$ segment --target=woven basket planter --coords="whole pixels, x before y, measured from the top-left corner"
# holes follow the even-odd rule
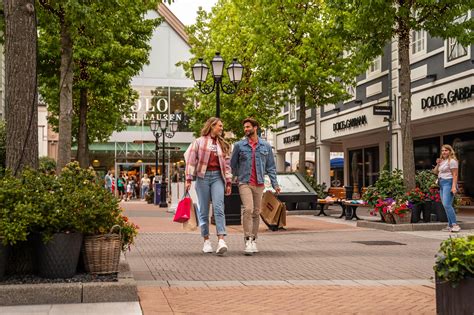
[[[412,214],[410,210],[409,212],[404,214],[403,217],[400,216],[396,214],[393,214],[393,218],[395,219],[396,224],[406,224],[411,223],[411,218]]]
[[[385,213],[381,212],[381,214],[383,217],[386,223],[391,224],[396,224],[394,217],[391,213]]]
[[[86,272],[94,274],[104,274],[117,273],[120,259],[120,254],[122,246],[121,241],[121,234],[116,234],[112,232],[108,234],[89,236],[84,237],[83,252],[84,265]]]

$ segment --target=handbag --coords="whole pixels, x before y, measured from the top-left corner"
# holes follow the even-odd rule
[[[183,197],[183,198],[178,204],[175,215],[174,214],[173,221],[175,222],[182,223],[187,221],[190,219],[190,215],[192,203],[192,201],[190,197],[188,192],[186,192],[186,193]]]

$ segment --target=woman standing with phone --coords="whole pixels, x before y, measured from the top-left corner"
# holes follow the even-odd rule
[[[440,194],[442,202],[448,218],[448,226],[442,230],[444,231],[451,232],[459,232],[461,229],[456,220],[456,214],[453,205],[454,197],[457,191],[458,177],[458,162],[455,155],[454,149],[449,145],[442,145],[441,150],[441,156],[436,161],[437,164],[434,169],[433,172],[438,175],[438,183],[440,187]]]

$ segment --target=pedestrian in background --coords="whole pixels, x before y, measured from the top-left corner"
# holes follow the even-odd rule
[[[213,210],[216,226],[218,239],[218,243],[216,253],[222,255],[226,253],[228,248],[224,239],[226,232],[224,208],[224,195],[230,195],[231,191],[231,184],[232,176],[230,166],[230,146],[223,136],[223,123],[219,118],[213,117],[207,120],[201,132],[201,136],[192,143],[185,153],[186,165],[185,173],[186,179],[185,190],[189,191],[193,177],[196,176],[196,191],[199,203],[199,224],[201,228],[201,234],[204,239],[203,252],[208,253],[214,252],[209,237],[209,204],[212,199]]]
[[[108,191],[112,193],[112,180],[111,171],[108,171],[107,174],[106,174],[104,179],[105,183],[105,187]]]
[[[150,184],[150,179],[149,179],[147,174],[144,174],[142,179],[141,180],[141,197],[144,201],[146,195],[148,192]]]
[[[441,156],[436,161],[437,164],[434,169],[433,172],[438,175],[438,182],[440,189],[440,197],[448,218],[448,226],[442,230],[444,231],[451,232],[459,232],[462,228],[457,224],[456,215],[453,205],[454,197],[457,192],[458,182],[458,162],[453,148],[449,145],[444,144],[441,148]]]
[[[245,135],[245,139],[236,143],[232,152],[231,163],[232,173],[238,177],[240,198],[244,207],[243,216],[243,223],[245,246],[244,251],[245,255],[251,255],[258,252],[256,241],[257,237],[260,220],[260,211],[262,198],[264,187],[264,176],[267,174],[276,193],[279,194],[281,190],[277,182],[275,162],[271,146],[269,143],[259,137],[257,133],[260,124],[253,118],[246,118],[243,122],[243,126]]]

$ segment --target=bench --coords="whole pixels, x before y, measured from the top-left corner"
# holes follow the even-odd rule
[[[342,218],[344,215],[346,220],[351,220],[355,218],[357,220],[362,220],[357,216],[356,212],[358,207],[370,208],[370,206],[366,204],[351,203],[350,201],[345,201],[340,203],[341,207],[343,208],[343,212],[339,218]],[[350,214],[346,212],[350,209]]]

